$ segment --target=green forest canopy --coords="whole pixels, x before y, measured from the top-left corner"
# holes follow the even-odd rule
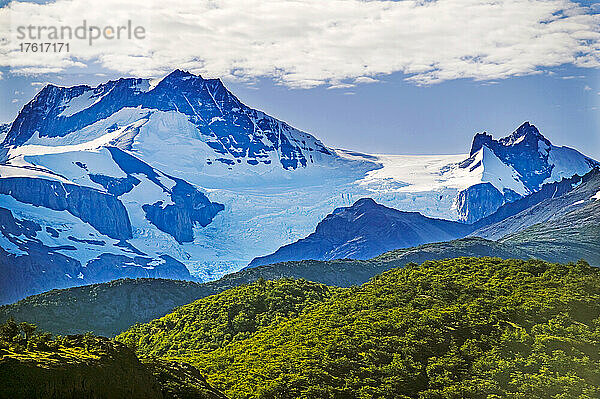
[[[260,281],[199,300],[155,321],[136,326],[116,338],[136,348],[138,353],[188,361],[198,367],[211,383],[233,398],[570,398],[600,398],[600,271],[583,262],[565,265],[537,261],[503,260],[496,258],[459,258],[449,260],[428,262],[386,272],[360,287],[334,289],[301,280]]]

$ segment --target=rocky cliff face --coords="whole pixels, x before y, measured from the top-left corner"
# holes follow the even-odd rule
[[[561,180],[562,177],[570,177],[576,174],[583,175],[600,164],[596,161],[583,155],[576,151],[567,147],[556,147],[532,124],[525,122],[511,134],[498,140],[493,139],[491,135],[480,133],[475,136],[472,145],[470,154],[472,155],[484,146],[492,150],[496,156],[506,164],[511,166],[518,172],[520,181],[531,191],[537,191],[543,184]]]
[[[91,188],[39,178],[16,177],[0,178],[0,194],[10,195],[20,202],[59,211],[66,211],[92,226],[101,233],[116,239],[125,240],[132,237],[131,224],[126,209],[118,198]]]
[[[270,163],[269,154],[277,153],[283,169],[294,169],[307,166],[313,159],[311,151],[333,156],[325,146],[313,137],[298,131],[287,124],[246,106],[227,90],[219,79],[206,79],[180,70],[176,70],[167,76],[155,87],[150,89],[148,80],[131,78],[111,81],[94,88],[87,86],[78,86],[67,88],[48,85],[21,111],[8,132],[4,142],[4,146],[19,146],[24,144],[37,133],[40,138],[64,137],[126,108],[136,108],[166,112],[176,112],[185,115],[198,129],[216,153],[246,160],[251,164]]]
[[[206,196],[184,181],[177,179],[171,193],[173,204],[165,206],[159,203],[155,203],[150,205],[144,205],[143,208],[149,221],[161,230],[170,234],[180,243],[193,241],[193,228],[197,223],[204,227],[208,225],[216,214],[225,208],[222,204],[214,203],[210,202]]]
[[[460,192],[455,201],[456,208],[463,221],[470,224],[491,214],[497,210],[505,201],[504,195],[497,190],[491,183],[481,183],[472,186]]]
[[[546,184],[557,182],[575,175],[583,176],[600,163],[568,147],[556,147],[532,124],[525,122],[511,134],[498,140],[484,132],[475,135],[470,152],[470,158],[461,164],[461,168],[469,168],[473,170],[479,168],[483,170],[483,184],[472,185],[457,195],[455,203],[460,219],[468,223],[474,222],[495,212],[501,205],[509,203],[539,190]]]

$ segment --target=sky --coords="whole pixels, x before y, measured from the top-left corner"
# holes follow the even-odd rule
[[[113,78],[134,76],[158,79],[176,67],[209,77],[219,77],[243,102],[316,136],[329,146],[373,153],[420,154],[443,154],[468,152],[473,135],[484,130],[498,138],[506,135],[528,120],[556,145],[568,145],[600,160],[600,3],[588,1],[546,0],[438,0],[370,1],[348,0],[253,0],[153,1],[127,2],[108,0],[100,2],[58,0],[50,2],[0,2],[0,121],[10,121],[46,82],[63,85],[84,84],[96,85]],[[143,34],[132,38],[124,28],[122,38],[73,39],[62,40],[71,44],[69,53],[36,53],[20,51],[20,43],[58,40],[47,35],[51,27],[80,27],[82,23],[113,35],[119,26],[139,27]],[[18,36],[29,26],[47,28],[25,37]]]

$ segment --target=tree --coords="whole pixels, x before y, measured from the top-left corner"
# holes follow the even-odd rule
[[[19,329],[24,333],[25,337],[25,341],[27,342],[32,338],[35,333],[37,326],[26,322],[23,322],[19,324]]]
[[[19,333],[19,327],[15,321],[11,316],[4,324],[0,325],[0,336],[5,339],[9,341],[12,341],[14,337],[18,335]]]

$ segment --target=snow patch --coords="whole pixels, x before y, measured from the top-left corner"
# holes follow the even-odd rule
[[[552,146],[548,155],[548,162],[552,167],[551,176],[544,180],[543,184],[560,181],[564,178],[569,178],[576,174],[583,177],[591,168],[590,163],[591,161],[584,157],[576,150],[566,147],[558,147]]]
[[[64,107],[64,108],[58,116],[69,117],[90,107],[99,101],[103,96],[96,95],[93,89],[90,89],[82,94],[69,100],[69,101],[61,105]]]

